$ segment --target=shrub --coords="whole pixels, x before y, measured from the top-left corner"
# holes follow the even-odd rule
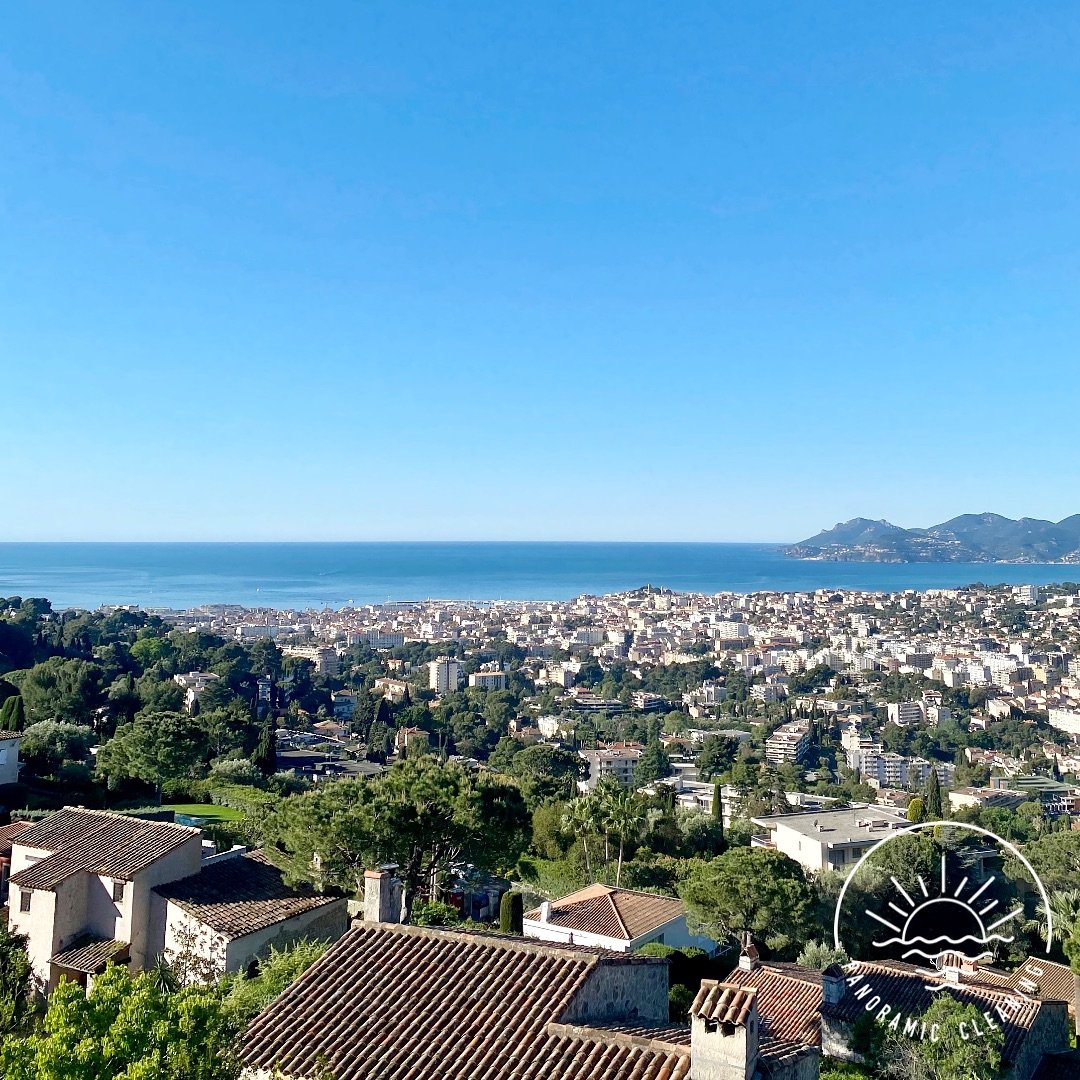
[[[413,925],[435,927],[452,925],[460,922],[460,915],[455,907],[440,901],[418,901],[413,905],[412,914]]]
[[[511,933],[521,935],[523,931],[523,917],[524,907],[522,893],[515,891],[503,893],[500,902],[500,930],[505,933]]]

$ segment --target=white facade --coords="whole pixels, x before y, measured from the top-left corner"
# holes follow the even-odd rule
[[[0,737],[0,786],[18,783],[19,771],[19,751],[21,736],[4,733]]]
[[[428,663],[429,688],[439,695],[458,690],[461,684],[461,667],[460,662],[451,657],[443,657]]]

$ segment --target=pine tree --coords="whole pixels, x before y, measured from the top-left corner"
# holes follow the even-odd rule
[[[930,821],[942,820],[944,816],[943,802],[939,778],[936,769],[932,767],[926,782],[923,798],[923,820]]]

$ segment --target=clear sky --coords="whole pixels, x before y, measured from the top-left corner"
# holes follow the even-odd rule
[[[0,389],[3,401],[3,539],[624,539],[793,540],[856,514],[924,526],[966,511],[1059,518],[1080,511],[1080,12],[1075,4],[463,3],[10,2],[0,10]]]

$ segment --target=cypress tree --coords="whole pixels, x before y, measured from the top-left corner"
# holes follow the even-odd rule
[[[521,935],[523,931],[523,894],[516,891],[508,891],[502,895],[500,902],[500,930],[505,933]]]
[[[926,782],[923,800],[923,819],[929,821],[942,820],[944,816],[942,794],[939,780],[936,769],[932,767]]]
[[[271,776],[276,770],[276,733],[272,715],[260,726],[259,739],[252,760],[254,764],[264,776]]]
[[[0,709],[0,730],[15,732],[22,731],[25,726],[25,708],[23,700],[20,695],[16,694],[6,699]]]
[[[718,779],[713,786],[713,796],[711,812],[712,818],[716,825],[718,834],[716,847],[718,855],[726,849],[726,838],[724,834],[722,792],[722,784]]]

